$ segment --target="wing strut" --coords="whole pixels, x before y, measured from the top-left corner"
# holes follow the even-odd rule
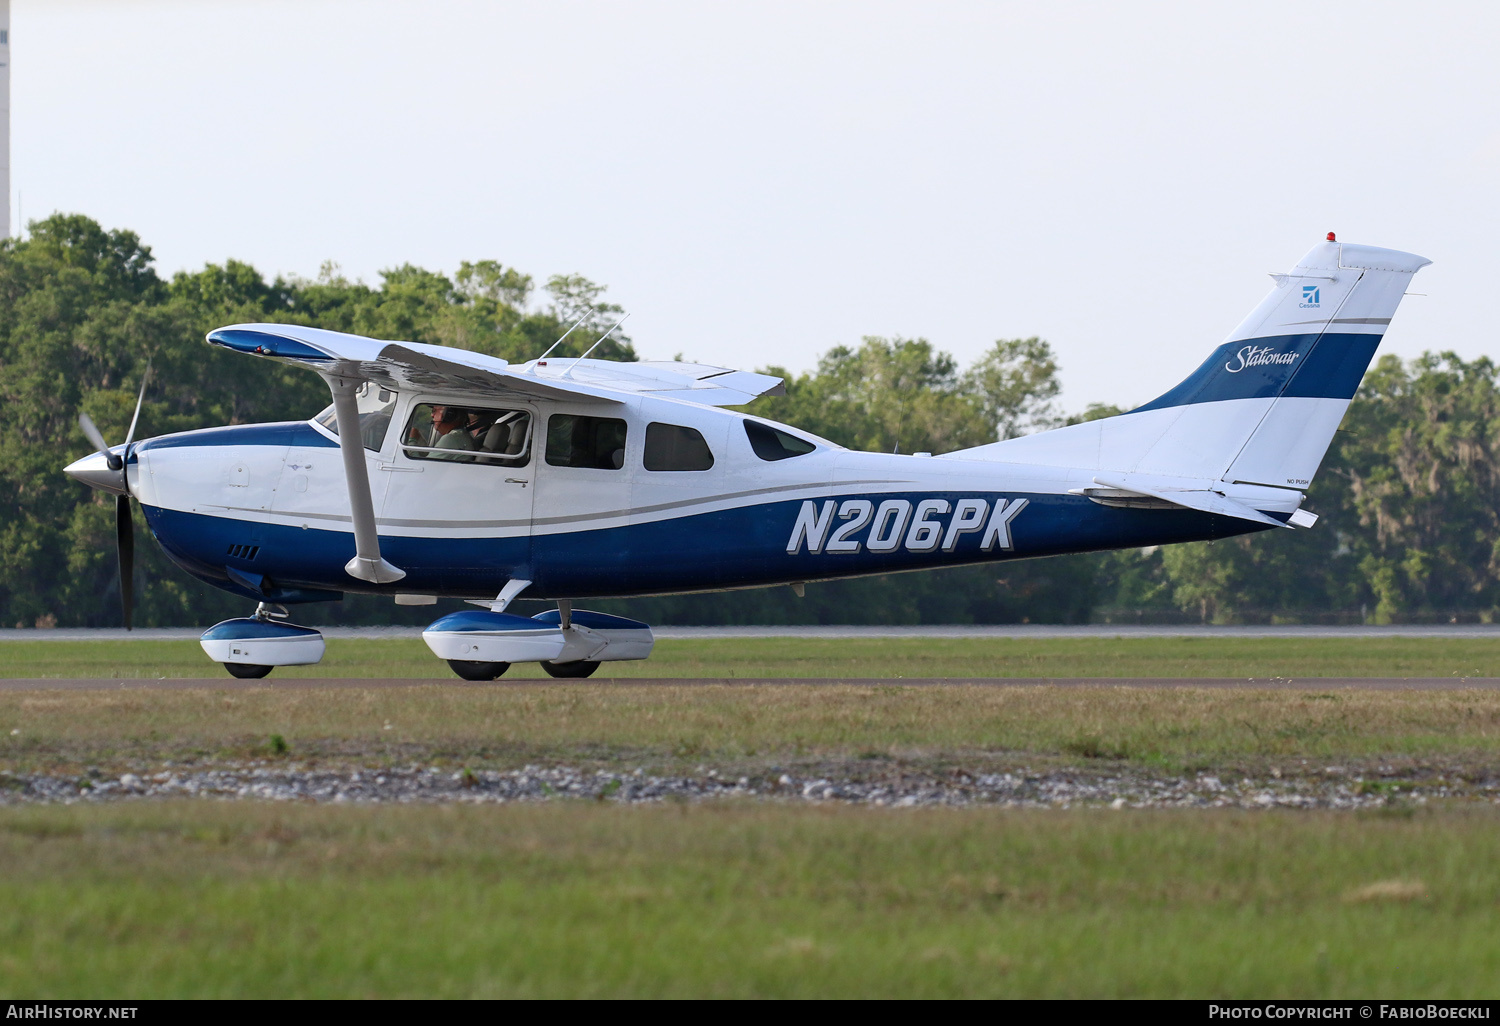
[[[346,572],[358,579],[377,584],[393,583],[405,577],[406,573],[381,557],[359,420],[356,393],[363,379],[325,374],[332,393],[340,445],[346,477],[357,554],[345,566]]]

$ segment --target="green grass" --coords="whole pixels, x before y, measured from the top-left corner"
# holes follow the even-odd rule
[[[204,801],[0,808],[0,993],[45,997],[802,996],[1493,997],[1500,974],[1500,810],[1470,798],[1416,806],[1396,793],[1397,782],[1494,778],[1500,737],[1500,690],[1326,690],[1310,676],[1500,676],[1500,644],[1433,639],[823,640],[664,641],[652,662],[620,667],[665,682],[469,685],[455,681],[377,688],[240,688],[0,692],[0,788],[13,772],[157,771],[164,763],[508,768],[536,762],[680,770],[821,767],[849,775],[1068,765],[1080,772],[1321,774],[1333,764],[1392,794],[1382,813],[896,810],[744,802],[630,807],[561,800],[542,805],[355,808]],[[192,642],[0,643],[0,675],[207,676],[217,673]],[[1298,676],[1299,688],[1159,688],[864,684],[673,685],[670,677]],[[320,675],[430,677],[444,671],[418,641],[332,642]]]
[[[415,761],[506,768],[536,762],[665,768],[708,764],[745,769],[822,761],[980,766],[1045,758],[1093,765],[1119,759],[1171,771],[1217,768],[1298,772],[1307,759],[1319,770],[1330,761],[1444,760],[1469,772],[1493,772],[1500,738],[1500,690],[1366,691],[1214,688],[1034,687],[774,684],[700,686],[579,682],[565,687],[527,683],[501,687],[457,683],[361,689],[127,690],[0,692],[0,769],[50,769],[274,757],[364,765],[404,764]]]
[[[600,671],[616,678],[699,678],[1154,677],[1500,677],[1500,640],[1429,638],[1214,638],[941,639],[901,638],[851,640],[788,638],[659,641],[651,660],[610,664]],[[222,676],[224,670],[206,658],[196,641],[17,641],[0,643],[0,677],[98,677],[137,678]],[[448,669],[418,639],[332,640],[322,664],[276,670],[276,677],[452,678]],[[532,679],[546,676],[534,663],[514,666],[505,679]]]
[[[1338,814],[907,811],[719,805],[627,809],[572,802],[530,807],[320,808],[200,802],[0,810],[0,992],[38,997],[493,997],[497,996],[774,997],[1494,997],[1500,975],[1500,818],[1492,811],[1420,811],[1404,817]]]

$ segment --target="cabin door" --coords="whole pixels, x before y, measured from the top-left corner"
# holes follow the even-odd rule
[[[386,557],[413,575],[413,590],[496,592],[512,577],[523,574],[529,565],[536,455],[534,441],[535,411],[522,404],[455,402],[419,397],[409,409],[393,452],[377,473],[388,480],[384,504],[378,517],[383,544],[393,554]]]

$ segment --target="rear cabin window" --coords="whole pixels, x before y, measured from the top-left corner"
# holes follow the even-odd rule
[[[743,422],[747,436],[753,450],[758,457],[766,461],[777,461],[811,453],[817,448],[814,444],[788,433],[758,422],[747,420]]]
[[[372,382],[366,381],[361,384],[356,393],[358,416],[363,446],[367,449],[378,452],[382,446],[390,425],[398,396],[396,391],[384,388]],[[334,405],[330,405],[313,420],[337,436],[338,430]]]
[[[701,433],[695,428],[654,422],[649,424],[646,431],[643,460],[644,468],[649,471],[707,471],[714,465],[714,457]]]
[[[576,415],[554,414],[548,420],[545,460],[551,466],[615,470],[623,468],[627,433],[625,420]]]
[[[520,466],[528,462],[531,433],[531,415],[527,411],[445,404],[421,403],[414,407],[402,440],[403,451],[408,458],[500,466]]]

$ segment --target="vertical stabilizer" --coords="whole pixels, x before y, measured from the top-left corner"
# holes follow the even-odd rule
[[[1245,349],[1284,347],[1290,351],[1305,348],[1305,355],[1289,366],[1290,374],[1249,438],[1222,475],[1228,481],[1300,488],[1310,483],[1413,276],[1429,260],[1397,251],[1329,242],[1316,249],[1286,276],[1278,276],[1272,295],[1247,319],[1229,345],[1243,339],[1245,344],[1232,351],[1229,366],[1242,362]],[[1308,345],[1301,341],[1314,330],[1317,334]]]
[[[949,454],[953,457],[1063,466],[1107,472],[1303,489],[1310,482],[1414,273],[1431,261],[1409,253],[1330,241],[1314,247],[1289,273],[1275,275],[1272,291],[1194,373],[1160,397],[1124,415]]]

